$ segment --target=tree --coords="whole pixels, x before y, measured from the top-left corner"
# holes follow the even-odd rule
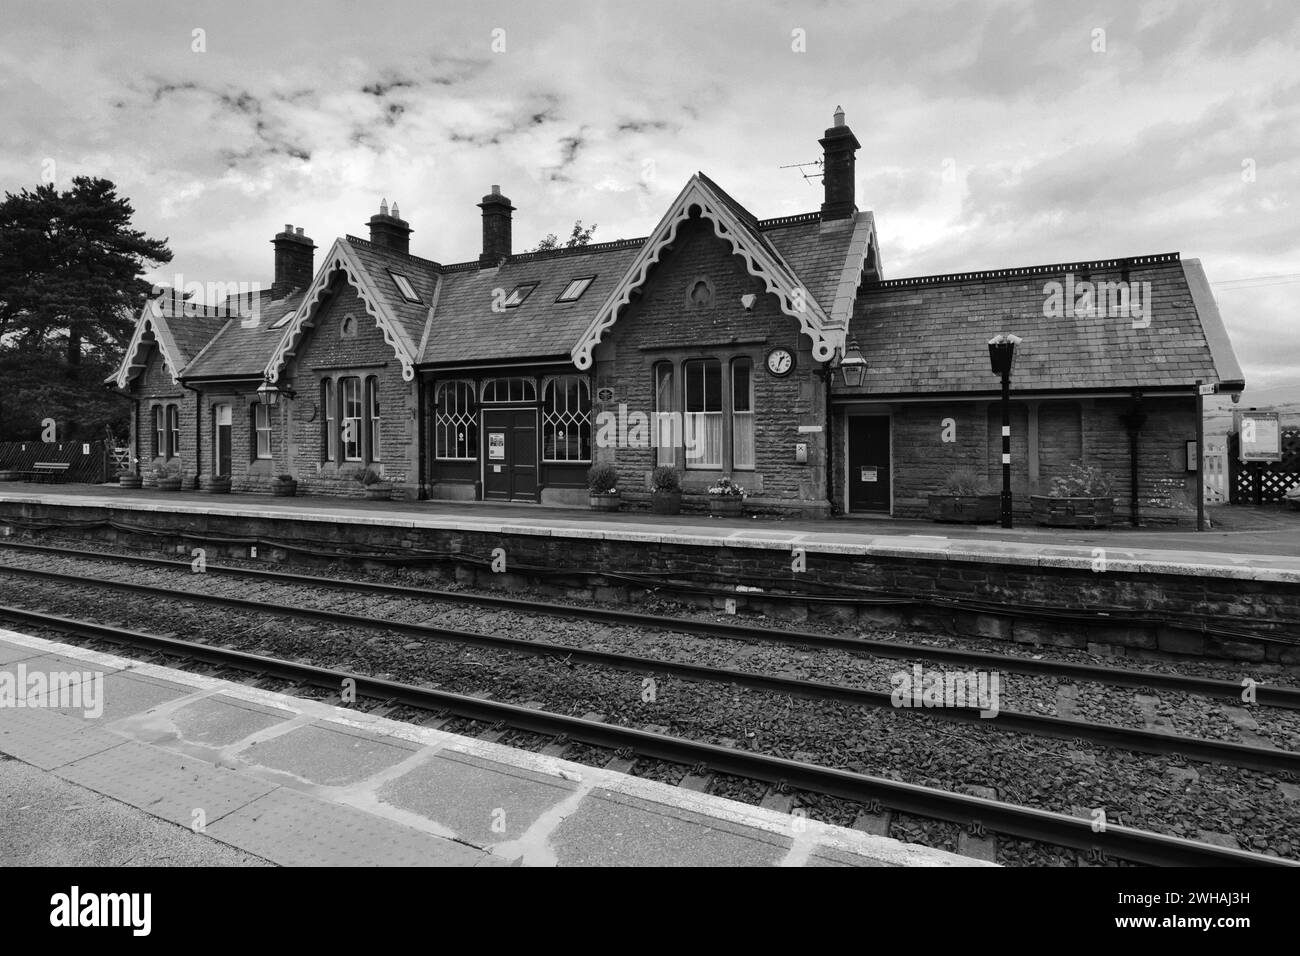
[[[568,240],[563,243],[563,248],[570,248],[588,245],[592,235],[597,227],[596,223],[584,230],[581,219],[575,221],[571,234]],[[549,233],[533,251],[547,251],[562,248],[560,241],[554,233]]]
[[[101,381],[116,367],[133,332],[134,321],[152,289],[142,276],[146,269],[172,260],[167,244],[130,227],[134,209],[109,180],[78,176],[63,193],[49,184],[15,194],[7,192],[0,206],[0,403],[0,439],[36,438],[41,418],[56,418],[60,439],[98,438],[108,426],[126,421],[126,405],[106,394]]]

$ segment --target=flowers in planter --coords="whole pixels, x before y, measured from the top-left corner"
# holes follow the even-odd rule
[[[660,465],[655,468],[651,477],[654,492],[668,493],[681,491],[681,476],[675,467],[668,465]]]
[[[362,486],[366,488],[385,483],[385,480],[382,474],[372,466],[368,466],[362,471],[356,473],[355,478]]]
[[[940,488],[938,494],[953,496],[976,496],[988,493],[988,485],[986,477],[973,467],[963,466],[955,469],[949,474]]]
[[[743,497],[745,493],[744,488],[732,481],[730,477],[725,476],[720,478],[712,485],[707,489],[707,493],[712,496],[733,497]]]
[[[593,495],[606,495],[618,493],[618,476],[617,469],[611,464],[607,462],[595,463],[588,471],[587,478],[589,493]]]
[[[1113,478],[1109,473],[1093,466],[1085,466],[1080,462],[1071,463],[1070,469],[1065,475],[1052,478],[1050,496],[1058,498],[1070,497],[1083,498],[1112,498]]]

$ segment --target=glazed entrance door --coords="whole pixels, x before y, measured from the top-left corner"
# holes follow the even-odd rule
[[[232,413],[230,404],[220,404],[213,407],[214,423],[214,474],[231,476],[232,458]]]
[[[533,409],[486,409],[483,413],[483,451],[484,473],[483,486],[485,499],[536,501],[538,496],[537,410]]]
[[[888,416],[850,416],[848,420],[848,502],[850,512],[889,512],[891,507],[890,482],[890,420]]]

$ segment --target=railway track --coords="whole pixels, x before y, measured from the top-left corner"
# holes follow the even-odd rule
[[[431,601],[583,620],[655,631],[670,631],[726,639],[864,652],[891,658],[917,658],[984,669],[1127,687],[1177,691],[1236,701],[1240,699],[1242,685],[1233,681],[1104,665],[1030,658],[1021,656],[903,642],[841,636],[809,631],[646,614],[618,609],[549,603],[514,598],[238,567],[229,567],[208,563],[205,573],[315,588],[343,590],[422,601]],[[0,540],[0,549],[190,572],[190,562]],[[1300,689],[1261,683],[1254,688],[1257,704],[1300,711]]]
[[[1095,832],[1092,821],[1078,817],[707,743],[354,673],[19,608],[2,607],[0,616],[85,641],[104,642],[150,654],[242,673],[254,680],[277,678],[298,687],[317,687],[336,693],[349,681],[355,682],[358,704],[400,705],[437,714],[445,713],[528,732],[628,752],[656,759],[764,781],[780,789],[796,788],[958,824],[976,833],[986,829],[1010,836],[1150,865],[1300,866],[1300,862],[1228,848],[1120,825],[1109,825]]]
[[[105,588],[177,602],[195,603],[254,614],[312,621],[367,630],[388,630],[428,640],[557,658],[638,673],[670,674],[678,677],[868,707],[893,708],[891,694],[837,684],[554,643],[534,638],[521,638],[291,605],[129,582],[93,578],[47,570],[0,564],[0,571],[80,587]],[[999,709],[994,719],[982,719],[978,706],[930,708],[924,712],[936,718],[1058,739],[1079,740],[1152,754],[1171,755],[1259,770],[1300,773],[1300,752],[1187,736],[1102,723]],[[310,579],[315,587],[330,587],[333,579]],[[290,576],[296,583],[307,583],[303,576]],[[409,588],[412,597],[423,593]],[[8,614],[9,608],[0,608],[0,615]]]

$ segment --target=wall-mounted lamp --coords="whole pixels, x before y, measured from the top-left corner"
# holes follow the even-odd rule
[[[257,390],[259,401],[263,404],[270,406],[276,405],[281,394],[291,399],[296,397],[296,392],[287,386],[283,387],[264,381]]]

